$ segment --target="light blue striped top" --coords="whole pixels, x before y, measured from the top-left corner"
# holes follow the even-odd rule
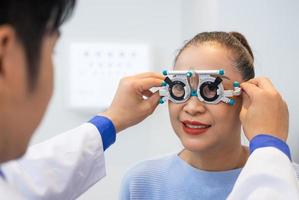
[[[128,171],[123,180],[120,195],[120,200],[147,200],[164,199],[166,200],[203,199],[207,200],[224,199],[228,196],[241,170],[241,168],[233,170],[217,172],[205,171],[197,169],[191,166],[183,160],[178,155],[170,155],[172,156],[165,157],[161,159],[145,161],[145,162],[139,164]]]
[[[215,172],[199,170],[191,166],[183,160],[178,155],[172,155],[156,160],[148,160],[137,165],[128,171],[123,180],[120,193],[120,200],[174,200],[191,200],[195,199],[214,200],[220,200],[225,199],[229,195],[238,176],[241,171],[241,168],[227,171]],[[299,165],[295,164],[294,165],[299,180]]]

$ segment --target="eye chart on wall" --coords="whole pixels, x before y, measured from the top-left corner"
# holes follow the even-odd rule
[[[116,44],[94,43],[75,43],[70,45],[70,59],[69,82],[69,96],[68,101],[71,109],[86,111],[94,109],[98,110],[107,108],[110,104],[116,91],[119,81],[122,77],[142,72],[150,71],[150,58],[148,45],[142,44]]]

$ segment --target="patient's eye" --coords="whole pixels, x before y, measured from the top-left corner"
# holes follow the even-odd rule
[[[181,84],[174,84],[172,88],[172,92],[174,96],[175,95],[177,97],[183,97],[185,93],[184,86]]]
[[[210,83],[205,85],[203,88],[203,95],[208,98],[212,98],[216,96],[217,94],[217,92],[218,86],[214,86],[210,81]]]

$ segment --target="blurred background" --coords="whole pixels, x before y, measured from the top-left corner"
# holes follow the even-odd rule
[[[131,0],[79,0],[77,7],[72,18],[62,29],[62,36],[55,51],[55,92],[47,112],[31,143],[37,143],[81,124],[105,108],[111,99],[117,84],[118,78],[127,72],[125,66],[134,63],[145,66],[134,67],[129,70],[129,74],[136,71],[149,70],[159,72],[172,66],[174,57],[184,42],[200,32],[207,31],[238,31],[246,36],[255,56],[256,76],[269,76],[289,104],[290,120],[290,127],[288,143],[290,145],[294,161],[299,163],[299,91],[297,82],[299,70],[299,1],[293,0],[253,0],[249,1],[231,0]],[[93,187],[78,199],[117,199],[121,180],[124,173],[133,165],[140,161],[180,151],[181,145],[172,130],[168,117],[167,104],[158,107],[154,114],[138,125],[124,131],[118,135],[116,144],[106,151],[107,177]],[[112,60],[115,52],[127,53],[131,52],[129,60],[119,59],[117,63],[110,63],[108,59],[102,63],[94,63],[95,57],[90,58],[89,54],[97,51],[103,53],[112,52],[109,59]],[[102,82],[92,91],[81,91],[97,81]],[[119,70],[106,71],[110,65],[114,67],[119,64]],[[95,82],[86,82],[93,78]],[[81,70],[89,72],[83,74]]]

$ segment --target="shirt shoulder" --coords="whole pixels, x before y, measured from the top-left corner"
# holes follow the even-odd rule
[[[137,164],[128,170],[124,177],[123,176],[120,192],[120,199],[122,200],[147,198],[148,199],[156,199],[157,195],[161,195],[161,190],[165,184],[164,182],[168,180],[167,176],[169,171],[175,162],[175,154],[170,156],[166,156],[161,158],[149,160],[144,161]],[[147,193],[147,197],[143,196]],[[149,192],[144,193],[145,190]],[[150,192],[150,197],[149,195]]]
[[[299,164],[298,164],[294,162],[292,163],[296,173],[297,179],[299,182]]]
[[[128,178],[132,180],[132,179],[139,178],[139,179],[143,177],[149,178],[153,176],[155,176],[162,177],[160,176],[169,171],[169,168],[173,167],[173,165],[176,161],[175,160],[175,155],[169,155],[171,156],[167,156],[160,158],[143,161],[137,164],[128,170],[125,176],[125,178]]]

